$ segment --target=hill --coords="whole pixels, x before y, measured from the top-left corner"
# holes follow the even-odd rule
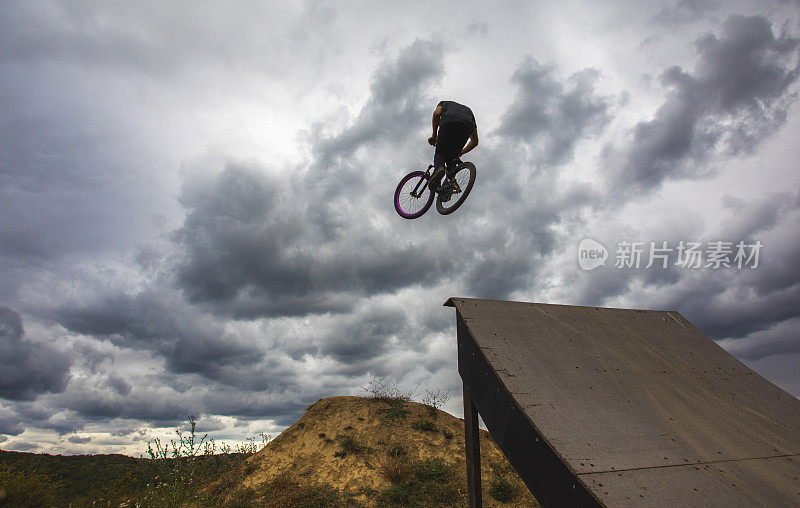
[[[228,503],[246,505],[250,504],[323,506],[327,505],[378,506],[410,505],[421,506],[466,506],[466,477],[463,420],[428,405],[385,397],[368,398],[341,396],[323,399],[310,406],[304,416],[246,461],[241,469],[218,480],[207,490],[211,494],[223,494]],[[481,450],[484,506],[537,506],[536,502],[485,430],[481,432]]]
[[[7,451],[0,450],[0,506],[69,506],[76,507],[101,505],[108,506],[132,505],[147,506],[179,506],[188,502],[197,502],[216,506],[220,500],[197,495],[193,483],[206,484],[237,468],[249,454],[243,452],[199,455],[191,459],[186,456],[153,460],[116,454],[102,455],[72,455],[68,456]]]
[[[36,505],[31,499],[40,500],[44,505],[46,500],[67,500],[71,502],[82,499],[107,500],[105,493],[112,487],[119,490],[124,485],[128,491],[142,490],[153,477],[145,461],[131,457],[117,454],[68,456],[15,452],[0,450],[0,507],[5,502],[15,504],[22,502],[12,496],[16,490],[24,490],[25,504]]]
[[[334,397],[319,400],[294,424],[256,453],[258,446],[234,453],[206,454],[168,458],[140,459],[118,455],[56,456],[52,455],[0,451],[0,506],[94,506],[98,504],[114,506],[270,506],[274,507],[405,506],[466,506],[466,481],[463,421],[433,407],[409,401],[401,397]],[[484,506],[537,506],[533,498],[485,431],[480,431]]]

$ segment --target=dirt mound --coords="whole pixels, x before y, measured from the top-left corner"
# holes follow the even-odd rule
[[[406,504],[441,505],[446,500],[456,506],[466,506],[466,483],[463,420],[427,405],[386,398],[341,397],[323,398],[311,406],[303,417],[273,440],[261,451],[249,459],[244,470],[240,472],[235,485],[228,484],[232,497],[249,491],[249,500],[266,503],[277,496],[276,486],[281,485],[293,492],[303,488],[314,488],[317,496],[339,495],[348,504],[367,506]],[[536,502],[487,433],[481,430],[482,474],[485,506],[535,506]]]

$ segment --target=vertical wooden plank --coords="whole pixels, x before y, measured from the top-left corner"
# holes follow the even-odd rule
[[[479,439],[478,413],[465,384],[463,384],[464,421],[465,429],[465,442],[467,469],[468,490],[469,508],[481,508],[482,502],[480,446]]]

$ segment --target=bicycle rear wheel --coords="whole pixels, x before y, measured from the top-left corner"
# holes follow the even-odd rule
[[[415,171],[408,174],[401,180],[396,189],[394,199],[395,209],[400,216],[406,219],[414,219],[424,215],[433,203],[434,194],[431,190],[429,184],[429,177],[424,171]]]
[[[436,200],[436,206],[437,210],[440,214],[445,215],[452,213],[460,207],[466,199],[473,187],[476,176],[476,166],[470,162],[464,162],[457,170],[452,179],[447,181],[446,184],[452,186],[452,192],[447,190],[443,193],[439,193]],[[450,198],[447,202],[442,199],[450,192]]]

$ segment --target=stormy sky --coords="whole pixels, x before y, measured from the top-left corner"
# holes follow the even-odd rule
[[[800,396],[800,144],[800,3],[796,1],[583,1],[545,2],[324,2],[4,2],[0,8],[0,449],[57,453],[142,453],[149,439],[168,434],[191,413],[216,440],[232,442],[263,432],[275,435],[319,397],[356,394],[375,377],[405,388],[451,390],[447,410],[460,415],[460,386],[456,366],[454,312],[441,306],[451,296],[678,311],[738,358],[794,396]],[[434,153],[427,143],[432,109],[443,98],[469,104],[477,119],[481,145],[466,157],[478,166],[478,179],[467,203],[452,216],[430,213],[414,221],[401,220],[392,207],[393,188],[404,173],[426,167]],[[588,239],[607,255],[606,264],[590,268],[580,263],[579,244]]]

